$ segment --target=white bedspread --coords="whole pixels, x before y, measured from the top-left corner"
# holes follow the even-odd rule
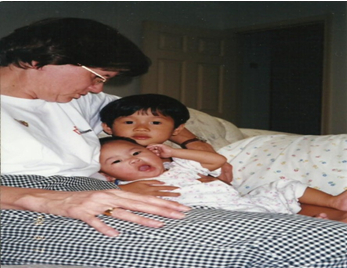
[[[266,135],[258,136],[235,142],[220,149],[218,152],[222,154],[228,158],[228,162],[232,164],[234,177],[233,185],[237,190],[243,194],[249,193],[258,187],[279,180],[298,180],[313,187],[334,195],[338,194],[347,189],[347,134],[339,135],[313,136],[271,135]]]

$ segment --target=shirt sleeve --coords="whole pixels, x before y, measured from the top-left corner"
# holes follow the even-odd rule
[[[211,171],[206,168],[202,167],[202,166],[199,162],[195,161],[178,158],[173,158],[174,162],[172,162],[172,165],[175,166],[180,166],[185,168],[192,169],[196,170],[197,173],[207,176],[209,175],[214,177],[218,177],[221,173],[221,169],[219,168],[213,171]]]
[[[75,100],[80,109],[83,114],[84,118],[88,121],[90,125],[97,134],[99,134],[102,130],[100,118],[99,114],[101,109],[110,102],[120,98],[120,97],[113,95],[107,94],[102,92],[97,94],[90,93],[76,100]]]

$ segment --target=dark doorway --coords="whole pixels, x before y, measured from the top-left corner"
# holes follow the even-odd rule
[[[324,49],[324,22],[278,29],[246,33],[242,34],[244,54],[243,64],[242,95],[242,118],[241,127],[265,129],[302,134],[321,134],[322,102],[323,69]]]

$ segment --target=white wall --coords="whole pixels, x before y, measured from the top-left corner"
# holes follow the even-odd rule
[[[331,102],[330,133],[347,133],[347,25],[347,5],[345,1],[337,2],[326,1],[320,2],[304,2],[300,1],[294,2],[286,2],[276,1],[272,2],[210,1],[198,1],[194,2],[178,1],[129,1],[62,2],[48,1],[32,2],[0,2],[0,37],[5,36],[16,28],[36,20],[48,17],[65,17],[69,16],[95,19],[118,28],[123,33],[137,44],[141,45],[141,24],[143,20],[151,20],[177,24],[220,29],[236,28],[264,24],[331,14],[333,33],[332,37],[331,72],[331,83],[333,90]],[[122,96],[139,93],[139,77],[132,80],[123,80],[113,84],[121,84],[116,87],[106,89]]]

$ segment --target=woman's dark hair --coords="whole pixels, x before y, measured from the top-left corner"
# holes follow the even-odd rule
[[[138,95],[133,95],[121,98],[112,102],[108,104],[102,109],[100,113],[101,121],[107,125],[107,126],[112,127],[114,120],[120,117],[128,116],[133,114],[138,111],[145,113],[150,110],[153,115],[158,115],[158,112],[164,116],[170,116],[174,121],[175,128],[182,124],[186,123],[190,117],[189,112],[186,106],[179,101],[171,97],[165,95],[155,94],[140,94]]]
[[[76,65],[81,64],[89,67],[100,68],[107,70],[115,70],[120,71],[120,74],[131,76],[141,75],[147,72],[150,65],[150,61],[136,45],[121,34],[116,29],[93,20],[77,18],[53,18],[39,21],[18,29],[9,35],[0,39],[0,66],[6,66],[13,64],[24,69],[27,64],[31,65],[32,61],[38,61],[38,68],[47,65],[60,65],[69,64]]]

